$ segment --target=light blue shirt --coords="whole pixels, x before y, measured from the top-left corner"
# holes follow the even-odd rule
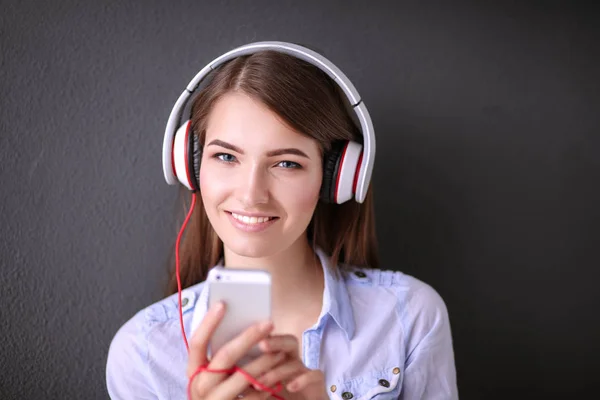
[[[339,277],[330,269],[328,256],[317,250],[324,270],[325,284],[322,310],[316,324],[304,332],[302,338],[304,364],[309,368],[323,370],[330,399],[340,400],[393,399],[458,399],[456,376],[450,324],[447,309],[443,300],[433,288],[420,280],[400,272],[348,267]],[[110,344],[106,373],[108,391],[112,400],[151,399],[186,399],[187,381],[186,373],[188,354],[182,338],[179,319],[178,296],[174,294],[140,311],[120,328]],[[203,282],[182,291],[183,318],[188,342],[207,310],[208,292]]]

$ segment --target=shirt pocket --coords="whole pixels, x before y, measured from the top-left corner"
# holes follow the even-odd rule
[[[384,369],[366,372],[359,376],[353,377],[332,385],[329,389],[330,399],[335,400],[388,400],[397,399],[401,392],[403,377],[403,371],[398,367],[390,367]]]

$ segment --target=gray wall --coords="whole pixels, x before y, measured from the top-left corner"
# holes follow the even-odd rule
[[[209,60],[235,46],[258,40],[285,40],[307,44],[325,53],[353,80],[370,109],[377,131],[378,149],[374,180],[383,266],[412,274],[436,287],[448,304],[453,330],[460,390],[462,399],[503,399],[543,395],[547,398],[569,397],[596,383],[600,342],[597,278],[600,212],[598,107],[600,98],[597,15],[593,8],[568,2],[441,2],[436,5],[417,2],[198,1],[2,1],[0,11],[0,143],[2,195],[0,205],[1,323],[0,392],[1,399],[105,399],[104,370],[108,345],[119,326],[141,308],[162,298],[167,264],[177,231],[178,189],[164,184],[161,167],[162,134],[170,108],[191,77]]]

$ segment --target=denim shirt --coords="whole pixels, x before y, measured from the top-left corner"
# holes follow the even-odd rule
[[[415,278],[400,272],[360,268],[344,267],[341,274],[335,274],[330,267],[328,257],[318,249],[325,280],[322,311],[316,324],[304,332],[302,337],[303,361],[307,368],[323,370],[328,395],[331,400],[404,399],[458,399],[458,394],[451,331],[448,314],[444,301],[432,287]],[[188,356],[182,337],[179,318],[178,295],[174,294],[140,311],[120,328],[110,344],[106,371],[107,387],[111,399],[186,399],[187,381],[186,371]],[[203,282],[182,291],[183,320],[188,342],[206,312],[208,301],[208,290]]]

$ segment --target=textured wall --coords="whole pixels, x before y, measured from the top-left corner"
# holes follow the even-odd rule
[[[235,46],[257,40],[287,40],[307,44],[324,52],[352,79],[368,105],[376,127],[378,148],[374,179],[382,257],[386,267],[406,271],[432,284],[447,301],[453,329],[461,399],[571,396],[596,381],[600,331],[597,307],[600,176],[598,120],[599,90],[598,14],[590,7],[564,2],[499,2],[495,7],[476,2],[441,2],[437,5],[414,2],[338,1],[216,2],[67,0],[59,2],[0,2],[0,172],[2,188],[0,207],[0,319],[2,338],[0,365],[0,399],[104,399],[104,370],[108,345],[119,326],[141,308],[161,298],[167,263],[177,230],[178,190],[164,184],[161,167],[162,133],[172,105],[190,79],[206,62]]]

